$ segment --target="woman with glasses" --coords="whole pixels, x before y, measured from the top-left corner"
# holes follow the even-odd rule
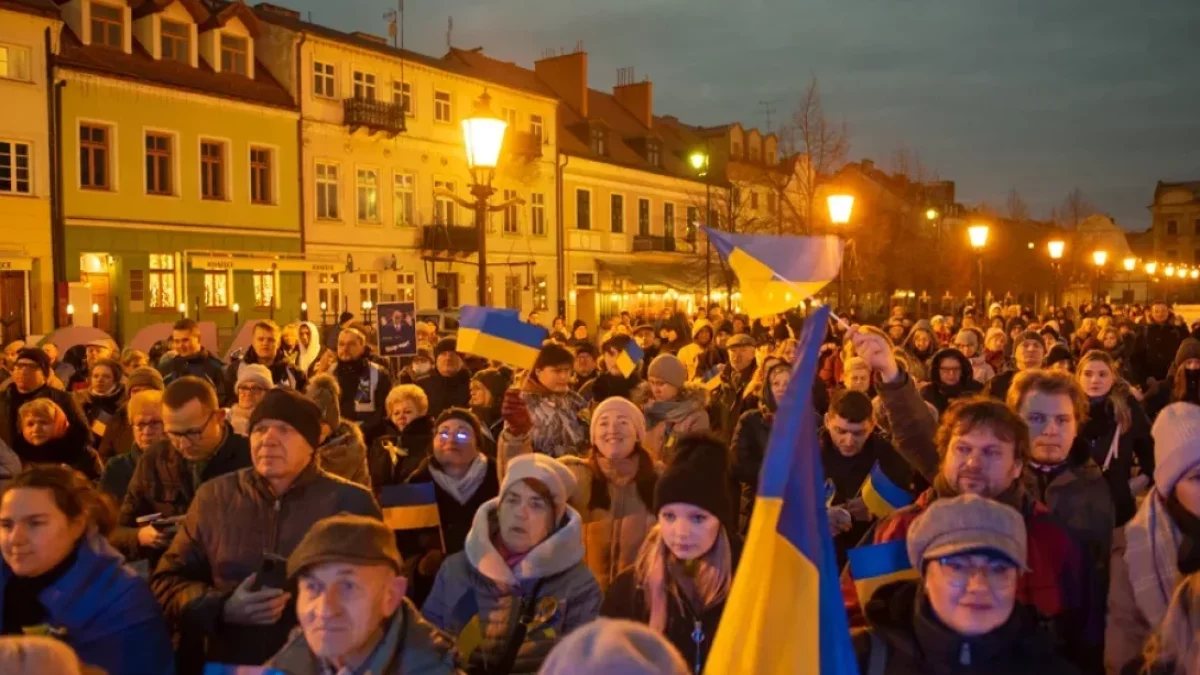
[[[234,432],[243,437],[249,437],[249,419],[255,408],[262,400],[270,389],[274,386],[270,371],[266,367],[259,364],[247,364],[239,370],[237,382],[235,386],[236,401],[228,410],[227,417]]]
[[[146,449],[166,438],[163,428],[162,411],[162,391],[151,389],[140,391],[132,396],[123,411],[132,430],[132,445],[127,451],[108,460],[100,479],[100,488],[112,497],[118,505],[123,501],[136,466]]]
[[[1027,568],[1027,543],[1025,523],[1020,513],[1009,506],[968,493],[959,497],[935,500],[912,524],[906,538],[907,558],[920,579],[888,583],[862,599],[870,631],[855,638],[862,672],[882,675],[970,673],[1019,673],[1023,675],[1073,675],[1079,671],[1057,653],[1048,636],[1040,629],[1035,610],[1016,602],[1018,576]]]

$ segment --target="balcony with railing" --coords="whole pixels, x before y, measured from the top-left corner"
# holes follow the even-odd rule
[[[633,239],[633,252],[668,252],[691,253],[696,251],[695,241],[684,238],[659,235],[635,235]]]
[[[456,254],[475,254],[479,250],[477,229],[473,226],[439,225],[435,224],[422,226],[421,248],[426,251]]]
[[[404,110],[401,104],[384,101],[355,98],[346,98],[344,102],[344,124],[349,127],[351,133],[360,128],[365,128],[373,132],[383,132],[392,137],[406,130],[406,126]]]
[[[506,143],[510,155],[514,157],[533,159],[541,158],[543,153],[543,141],[541,135],[529,132],[515,131],[508,131]]]

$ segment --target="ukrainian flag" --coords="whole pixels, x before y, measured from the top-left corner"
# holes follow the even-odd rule
[[[860,606],[864,607],[876,591],[881,587],[894,582],[919,578],[918,572],[912,567],[907,554],[906,541],[900,540],[887,543],[852,548],[847,552],[851,575],[858,595]]]
[[[795,307],[816,294],[837,276],[840,270],[844,243],[836,236],[811,237],[737,234],[704,227],[703,230],[711,243],[738,277],[742,307],[752,319],[779,313]]]
[[[705,390],[711,392],[719,388],[721,384],[720,372],[721,370],[719,365],[713,367],[703,374],[701,379]]]
[[[816,375],[819,348],[830,310],[823,306],[804,323],[799,352],[801,360],[780,405],[761,470],[760,485],[743,555],[704,671],[710,675],[724,675],[728,673],[857,675],[857,665],[839,584],[837,563],[823,497],[824,480],[811,399],[812,383]]]
[[[914,500],[911,494],[903,488],[895,484],[885,473],[880,463],[876,462],[862,486],[861,495],[864,503],[872,515],[878,518],[886,517],[895,511],[912,504]]]
[[[440,520],[433,483],[411,483],[413,484],[390,485],[382,487],[380,491],[380,501],[384,522],[391,530],[408,530],[440,527]]]
[[[620,370],[624,377],[628,378],[637,368],[644,358],[644,351],[631,339],[626,345],[625,349],[618,354],[616,365]]]
[[[470,656],[483,642],[483,636],[481,624],[478,614],[479,610],[478,603],[474,590],[468,589],[464,594],[455,604],[451,611],[451,620],[460,627],[455,644],[461,663],[466,664]]]
[[[465,306],[461,308],[457,340],[458,351],[504,362],[516,367],[528,369],[532,367],[548,334],[544,328],[521,321],[515,311],[474,306]]]

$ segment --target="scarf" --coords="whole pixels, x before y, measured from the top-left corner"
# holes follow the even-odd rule
[[[598,467],[608,481],[617,486],[623,486],[632,482],[637,475],[639,466],[639,456],[636,450],[628,456],[622,459],[612,459],[602,456],[597,452],[595,457]]]
[[[648,429],[653,427],[665,421],[671,425],[677,424],[698,410],[703,408],[702,402],[696,398],[688,395],[686,388],[681,394],[680,398],[668,401],[656,401],[647,408],[645,412],[646,425]]]
[[[1166,501],[1154,490],[1143,502],[1134,516],[1124,528],[1127,544],[1123,557],[1129,571],[1129,579],[1136,605],[1149,625],[1154,626],[1161,622],[1174,591],[1181,577],[1177,563],[1177,557],[1181,544],[1182,534],[1167,510]]]
[[[455,478],[447,474],[431,462],[429,468],[433,481],[457,501],[461,505],[467,503],[481,485],[487,473],[487,457],[481,453],[477,453],[476,457],[461,478]]]

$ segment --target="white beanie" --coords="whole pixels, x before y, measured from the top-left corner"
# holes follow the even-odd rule
[[[239,366],[237,380],[237,384],[248,382],[257,384],[267,389],[272,389],[274,385],[271,371],[265,366],[260,364],[254,364],[244,363]]]
[[[526,478],[536,479],[547,487],[553,496],[555,513],[555,522],[560,521],[565,512],[568,500],[574,495],[577,485],[574,475],[566,466],[547,455],[536,453],[518,455],[510,461],[500,491],[501,498],[514,483]]]
[[[1169,405],[1160,412],[1152,427],[1152,433],[1155,443],[1155,464],[1154,479],[1158,493],[1165,497],[1170,496],[1179,480],[1189,471],[1200,463],[1200,406],[1184,402],[1178,402]]]
[[[592,446],[596,446],[597,422],[602,414],[609,412],[627,415],[631,420],[635,429],[636,439],[639,443],[644,443],[646,434],[646,426],[644,414],[636,405],[624,397],[614,396],[607,398],[597,405],[592,414],[590,428]]]
[[[547,657],[539,671],[539,675],[603,675],[611,673],[626,675],[687,675],[687,667],[674,647],[662,636],[643,624],[621,619],[599,618],[575,630],[558,642]]]

